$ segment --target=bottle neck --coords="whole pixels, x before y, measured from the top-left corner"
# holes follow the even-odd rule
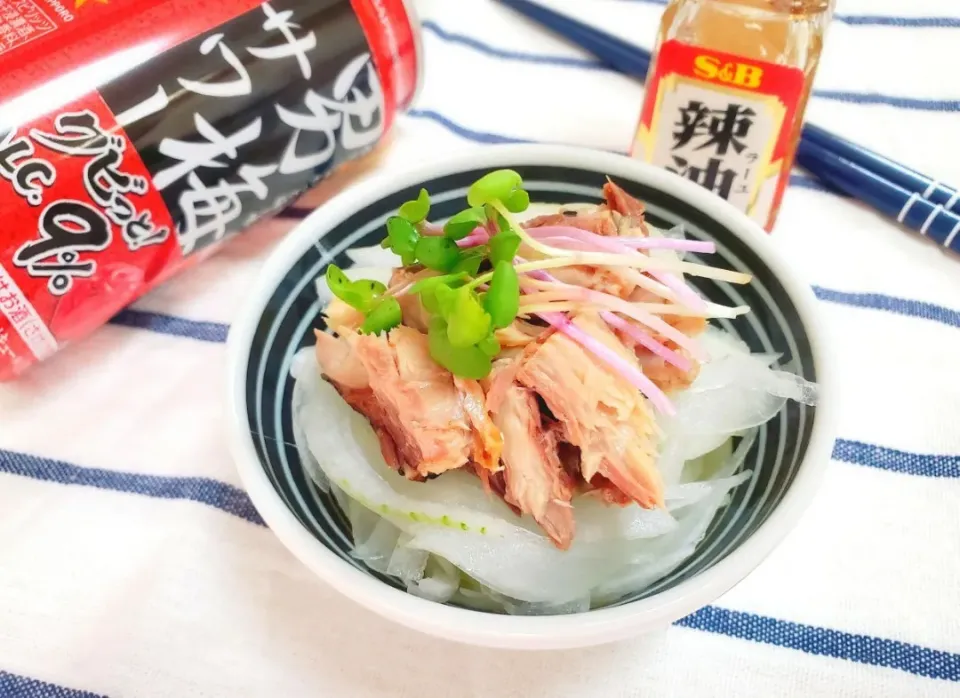
[[[815,15],[831,11],[835,0],[674,0],[673,4],[683,4],[687,3],[718,6],[722,5],[739,6],[746,8],[780,15],[803,16]]]
[[[751,59],[799,68],[812,75],[821,51],[824,33],[831,17],[832,0],[672,0],[664,13],[657,43],[672,39],[693,45],[743,56]],[[778,7],[793,8],[788,12],[776,11]],[[810,11],[801,13],[803,7]]]

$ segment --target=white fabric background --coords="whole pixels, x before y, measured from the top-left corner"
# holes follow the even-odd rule
[[[70,484],[69,472],[50,479],[28,454],[105,472],[102,483],[124,481],[128,474],[207,478],[239,486],[224,440],[224,345],[110,324],[0,393],[0,696],[86,695],[56,692],[55,685],[99,695],[140,697],[355,696],[464,697],[817,696],[960,696],[960,285],[959,262],[855,203],[802,185],[788,191],[774,237],[810,284],[848,294],[883,294],[880,299],[821,303],[822,317],[842,366],[839,435],[861,455],[831,461],[822,490],[801,524],[758,570],[715,604],[719,608],[764,616],[778,629],[799,622],[804,650],[682,627],[628,642],[576,652],[521,653],[479,649],[442,642],[393,625],[341,598],[305,570],[266,529],[202,503]],[[496,56],[498,50],[546,56],[587,57],[490,0],[421,0],[427,82],[413,114],[400,119],[388,145],[375,157],[342,171],[305,199],[313,205],[376,168],[389,169],[478,147],[495,136],[627,149],[642,99],[642,84],[613,73]],[[908,108],[816,97],[808,110],[810,120],[960,186],[960,81],[952,69],[960,55],[960,8],[954,0],[840,0],[841,16],[954,17],[943,28],[837,20],[831,28],[817,89],[941,101],[939,112],[928,102]],[[274,220],[229,243],[219,255],[136,303],[138,311],[229,325],[247,286],[290,222]],[[563,8],[649,47],[662,7],[630,0],[564,0]],[[904,660],[877,667],[876,654],[838,651],[820,629],[937,650],[940,680]],[[930,319],[857,306],[889,297],[924,303]],[[501,96],[484,104],[473,99],[480,86]]]

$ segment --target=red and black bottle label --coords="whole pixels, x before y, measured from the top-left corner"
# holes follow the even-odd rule
[[[3,119],[20,116],[23,123],[0,125],[0,208],[6,224],[0,234],[0,378],[10,378],[66,343],[89,333],[142,293],[214,248],[216,243],[283,207],[341,163],[366,153],[379,142],[397,110],[408,105],[416,86],[415,32],[400,0],[274,0],[264,3],[215,3],[228,18],[157,52],[150,37],[164,37],[164,27],[143,25],[164,15],[153,5],[137,14],[137,1],[126,0],[128,15],[107,14],[103,33],[112,34],[129,24],[124,47],[87,59],[113,61],[101,83],[82,91],[82,75],[64,83],[59,104],[46,108],[58,95],[30,87],[4,99]],[[66,76],[61,56],[42,52],[82,47],[93,30],[58,15],[47,34],[38,31],[0,56],[0,68],[41,52],[40,68]],[[52,1],[0,0],[0,22],[5,21],[7,5],[48,18]],[[209,20],[218,9],[199,2],[194,9]],[[61,46],[49,43],[51,34],[62,33]],[[10,94],[10,81],[2,81],[0,87]],[[38,19],[29,26],[47,27]],[[181,0],[165,3],[187,7]],[[128,69],[116,65],[129,59]]]

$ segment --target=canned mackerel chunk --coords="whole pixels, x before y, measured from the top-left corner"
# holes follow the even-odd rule
[[[222,240],[281,208],[341,164],[371,151],[415,97],[422,75],[419,27],[404,0],[112,0],[107,4],[85,2],[76,7],[58,0],[0,0],[0,275],[0,380],[9,380],[69,342],[84,337],[151,288],[208,255]]]

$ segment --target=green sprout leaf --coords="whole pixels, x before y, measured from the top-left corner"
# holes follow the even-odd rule
[[[453,346],[450,342],[448,336],[448,324],[441,318],[434,316],[430,322],[428,333],[429,348],[431,356],[435,361],[455,375],[465,378],[478,380],[484,378],[490,373],[492,366],[490,357],[476,346],[471,346],[460,348]]]
[[[437,312],[442,318],[447,319],[454,311],[457,296],[457,292],[447,285],[441,284],[435,287],[434,293],[434,297],[436,301]]]
[[[352,289],[352,282],[340,268],[336,265],[331,263],[327,267],[325,275],[327,283],[333,293],[343,300],[340,294],[343,290]]]
[[[519,309],[519,299],[520,291],[517,273],[511,262],[501,261],[496,264],[488,290],[483,299],[483,306],[496,328],[504,328],[510,325],[516,317]]]
[[[415,249],[420,237],[419,233],[411,222],[399,216],[392,216],[387,221],[388,243],[387,247],[401,257],[402,264],[407,267],[416,261]]]
[[[493,333],[492,333],[479,342],[477,346],[483,353],[492,358],[499,354],[501,347],[499,342]]]
[[[427,278],[414,283],[407,292],[411,294],[419,294],[421,302],[426,310],[433,314],[439,314],[440,310],[436,296],[437,289],[441,287],[448,289],[460,287],[470,279],[466,273],[460,272]]]
[[[507,169],[502,169],[488,173],[475,182],[468,191],[467,201],[472,208],[497,201],[505,202],[511,195],[515,189],[521,188],[522,178],[517,172]]]
[[[370,279],[359,279],[353,282],[354,289],[362,293],[368,294],[372,297],[378,297],[384,293],[387,289],[386,285],[379,281]]]
[[[460,272],[467,275],[476,276],[483,261],[486,255],[486,249],[478,249],[462,255],[460,260],[453,269],[453,272]]]
[[[455,296],[450,312],[446,313],[445,318],[448,323],[447,336],[452,346],[459,348],[465,348],[477,344],[489,334],[491,325],[491,318],[485,311],[474,293],[469,288],[465,287],[454,292]]]
[[[422,237],[416,242],[415,252],[416,258],[427,268],[443,272],[451,272],[461,259],[460,249],[452,239],[444,237]]]
[[[469,280],[467,274],[458,271],[449,274],[429,277],[420,280],[416,282],[408,289],[408,293],[420,293],[424,291],[433,291],[438,285],[445,284],[450,286],[457,287]]]
[[[386,289],[383,284],[372,280],[365,280],[351,281],[341,269],[333,264],[329,264],[325,273],[327,284],[333,294],[338,298],[352,307],[364,313],[368,312],[375,304],[377,299]]]
[[[420,301],[422,305],[430,314],[435,315],[441,314],[436,296],[436,289],[439,288],[435,286],[421,290],[419,294]]]
[[[399,216],[414,224],[420,223],[426,219],[430,209],[430,198],[426,189],[421,189],[416,200],[406,202],[399,207]]]
[[[508,196],[503,202],[504,206],[512,213],[519,213],[524,211],[528,208],[530,201],[529,193],[522,189],[517,189]]]
[[[361,326],[360,331],[365,334],[378,334],[389,330],[399,325],[402,320],[402,313],[401,308],[396,298],[390,297],[385,298],[372,309]]]
[[[484,224],[486,220],[486,214],[482,206],[469,208],[464,210],[449,219],[444,227],[444,232],[445,236],[451,239],[456,240],[462,239],[468,235],[479,226]]]
[[[512,263],[521,242],[521,238],[514,232],[510,230],[505,230],[498,233],[489,240],[489,258],[491,263],[495,267],[501,262]]]

